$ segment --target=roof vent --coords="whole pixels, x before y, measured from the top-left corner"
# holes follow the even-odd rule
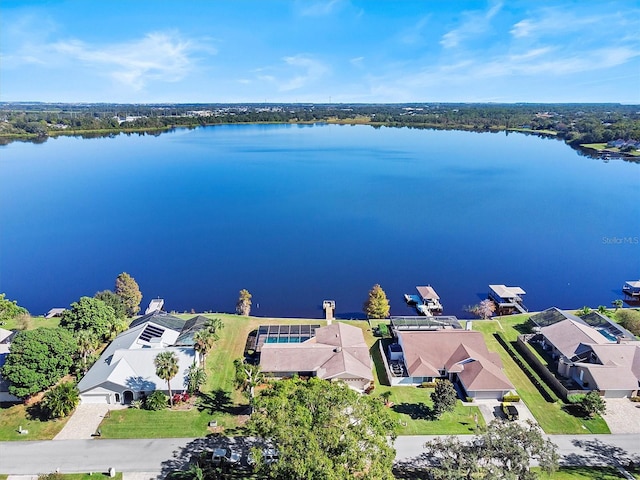
[[[342,347],[341,346],[337,346],[334,350],[334,352],[338,353],[342,351]]]

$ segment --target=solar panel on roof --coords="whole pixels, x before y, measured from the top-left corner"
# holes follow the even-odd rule
[[[157,338],[162,336],[165,330],[150,324],[145,327],[145,328],[139,338],[140,339],[148,342],[152,338]]]

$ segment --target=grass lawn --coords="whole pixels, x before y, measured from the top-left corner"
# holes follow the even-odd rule
[[[66,423],[67,419],[44,421],[32,418],[29,414],[27,408],[24,404],[9,405],[3,403],[0,407],[0,441],[29,440],[45,440],[52,439],[63,427]],[[28,430],[29,434],[19,434],[18,432],[20,425],[23,430]]]
[[[4,325],[0,326],[3,328],[9,330],[14,330],[18,329],[23,330],[30,330],[41,327],[52,328],[59,326],[60,321],[60,317],[55,317],[47,319],[42,316],[26,316],[24,319],[19,316],[12,319],[6,320]]]
[[[540,472],[539,468],[534,467],[532,470],[538,472],[540,480],[615,480],[624,478],[614,467],[561,467],[558,471],[551,475]],[[639,478],[637,472],[630,472],[631,474],[635,473],[635,478]]]
[[[182,437],[203,437],[210,433],[207,426],[209,421],[213,419],[218,420],[221,425],[224,420],[219,416],[210,414],[206,411],[199,411],[195,409],[187,411],[174,411],[170,410],[156,411],[150,411],[134,409],[129,409],[112,411],[110,417],[102,421],[100,428],[102,433],[101,438],[159,438]]]
[[[546,401],[528,377],[492,335],[496,332],[502,332],[508,341],[513,342],[522,332],[518,330],[531,314],[499,317],[493,320],[479,320],[473,322],[473,329],[482,332],[488,347],[490,351],[494,351],[499,353],[503,362],[505,372],[507,376],[516,387],[517,391],[545,432],[551,434],[611,433],[603,419],[599,416],[593,419],[578,418],[568,413],[563,409],[564,403],[560,401],[551,403]]]
[[[233,361],[243,356],[247,337],[251,331],[264,324],[285,323],[284,319],[245,317],[228,314],[205,314],[206,317],[223,319],[224,327],[220,334],[220,339],[209,353],[206,360],[207,379],[200,402],[201,408],[196,408],[186,411],[169,411],[152,412],[144,410],[130,409],[113,411],[110,417],[103,420],[100,426],[103,438],[199,437],[211,433],[207,427],[210,420],[216,420],[227,434],[233,434],[234,430],[241,426],[242,419],[239,415],[248,407],[248,400],[234,388],[235,371]],[[286,319],[286,323],[297,324],[325,324],[325,320],[315,319]],[[181,314],[176,316],[185,319],[193,318],[194,314]]]

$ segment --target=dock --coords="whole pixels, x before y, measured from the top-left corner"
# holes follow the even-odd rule
[[[624,301],[629,304],[635,305],[640,303],[640,280],[636,281],[626,281],[622,288],[622,291],[624,295]]]
[[[417,286],[416,289],[418,293],[417,295],[406,294],[404,295],[406,303],[414,306],[416,310],[420,315],[429,316],[437,315],[443,311],[443,307],[440,302],[440,298],[431,285],[424,286]]]
[[[499,315],[518,313],[527,313],[528,311],[523,302],[522,297],[526,292],[520,287],[516,286],[494,285],[489,285],[488,299],[494,301],[497,307],[496,312]]]

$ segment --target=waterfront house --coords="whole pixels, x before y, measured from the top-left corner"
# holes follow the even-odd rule
[[[204,325],[204,321],[198,317],[187,322],[164,312],[154,312],[134,320],[128,330],[117,336],[105,350],[98,360],[79,382],[78,387],[82,403],[127,404],[134,400],[142,399],[156,390],[168,393],[167,382],[156,375],[155,358],[159,353],[167,351],[173,352],[178,359],[178,373],[170,382],[172,392],[183,392],[186,388],[188,368],[198,360],[198,355],[193,346],[193,333]]]
[[[439,330],[399,330],[395,332],[398,346],[396,358],[401,362],[406,375],[392,377],[391,385],[418,385],[438,379],[447,379],[456,385],[463,399],[467,397],[482,399],[499,399],[515,388],[502,371],[502,363],[498,354],[488,350],[482,334],[476,331],[453,329],[441,329]]]
[[[640,384],[640,342],[628,331],[596,312],[591,312],[580,317],[562,311],[554,307],[530,318],[537,327],[539,335],[533,339],[538,341],[554,362],[559,376],[571,380],[580,388],[586,390],[596,390],[606,397],[626,397],[636,395]]]
[[[284,378],[296,375],[307,377],[315,376],[331,381],[343,381],[350,387],[358,391],[363,391],[373,382],[372,361],[361,329],[338,321],[323,327],[315,326],[301,337],[299,331],[304,325],[291,326],[283,325],[276,326],[279,332],[276,336],[265,333],[266,337],[261,339],[260,333],[256,340],[260,354],[260,366],[266,375],[277,378]],[[292,334],[290,327],[298,327]],[[266,332],[269,326],[259,328]]]

